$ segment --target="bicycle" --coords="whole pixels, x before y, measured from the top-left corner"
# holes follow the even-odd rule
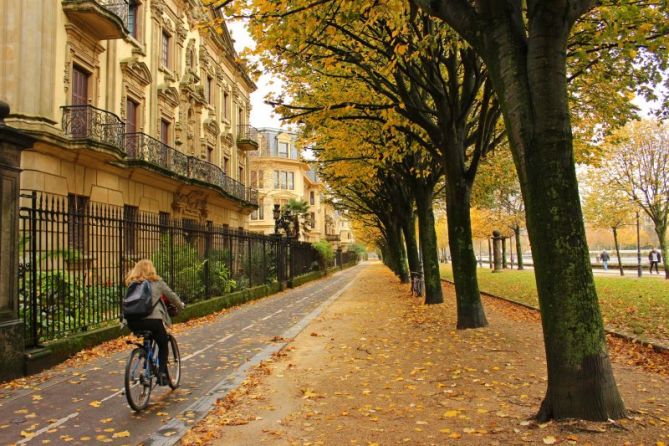
[[[411,294],[414,296],[422,296],[423,292],[423,285],[422,274],[419,272],[411,272]]]
[[[134,334],[143,338],[143,343],[128,341],[128,343],[138,346],[131,352],[126,365],[124,382],[126,398],[131,408],[138,412],[147,407],[152,389],[158,384],[159,361],[157,352],[158,347],[150,331],[139,331]],[[168,348],[167,378],[169,387],[173,390],[179,386],[181,375],[181,363],[179,349],[175,338],[169,333]]]

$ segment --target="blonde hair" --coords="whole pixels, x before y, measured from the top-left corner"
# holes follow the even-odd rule
[[[136,263],[132,270],[128,272],[125,281],[127,287],[133,282],[142,281],[148,280],[153,282],[161,280],[160,276],[158,276],[154,265],[151,260],[147,259],[142,259]]]

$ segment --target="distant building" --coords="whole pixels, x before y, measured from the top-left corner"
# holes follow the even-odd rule
[[[246,228],[249,214],[257,207],[257,192],[248,186],[248,151],[257,149],[254,130],[249,126],[250,94],[256,87],[239,62],[229,34],[220,14],[197,0],[5,0],[0,3],[0,33],[7,38],[0,42],[3,65],[0,74],[0,93],[13,109],[7,123],[38,138],[34,149],[22,152],[21,189],[68,197],[69,208],[77,209],[94,202],[120,206],[127,219],[134,219],[141,210],[176,219],[223,224],[236,228]],[[201,26],[217,18],[217,26]]]
[[[259,149],[255,152],[250,152],[250,186],[258,188],[258,210],[253,212],[250,217],[249,229],[271,235],[274,231],[273,208],[275,204],[283,206],[291,199],[307,201],[309,208],[309,231],[301,234],[301,239],[312,242],[324,239],[339,245],[343,232],[347,243],[350,239],[350,223],[344,223],[348,220],[336,211],[324,200],[325,186],[320,180],[316,172],[303,157],[302,149],[297,146],[295,134],[280,129],[262,128],[258,130]]]

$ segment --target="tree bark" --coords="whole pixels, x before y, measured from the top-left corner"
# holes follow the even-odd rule
[[[446,185],[449,240],[452,263],[453,275],[456,293],[457,319],[457,329],[480,328],[488,325],[480,296],[477,280],[476,257],[473,249],[470,213],[470,188],[463,179],[457,180],[447,175],[448,180]]]
[[[389,262],[392,266],[391,269],[398,277],[401,283],[409,283],[409,277],[407,267],[406,251],[402,235],[402,229],[399,224],[394,223],[390,223],[387,228],[388,232],[388,248]]]
[[[443,297],[439,267],[437,239],[435,228],[435,222],[433,208],[433,203],[434,193],[431,187],[417,187],[415,193],[415,199],[418,212],[419,233],[424,275],[425,291],[425,304],[439,304],[444,302]]]
[[[508,237],[503,237],[501,241],[502,251],[502,268],[506,270],[508,266],[507,261],[507,249],[506,249]]]
[[[615,227],[610,228],[612,229],[614,239],[614,243],[616,251],[618,262],[620,274],[622,276],[624,276],[624,269],[621,260],[618,238],[617,233],[617,228]]]
[[[548,384],[546,396],[536,417],[541,420],[571,418],[596,420],[619,419],[627,414],[617,388],[608,355],[604,330],[589,259],[574,165],[571,127],[567,99],[566,62],[566,44],[571,24],[565,13],[565,0],[540,4],[532,11],[527,39],[521,43],[513,20],[504,9],[505,2],[487,4],[492,9],[485,18],[487,29],[482,35],[485,61],[500,101],[526,207],[528,234],[531,242],[541,312],[548,371]]]
[[[409,267],[409,271],[419,271],[420,267],[420,263],[415,230],[416,226],[416,216],[414,212],[410,212],[406,217],[402,219],[402,230],[406,246],[407,258]]]
[[[522,246],[520,238],[520,226],[516,225],[513,229],[515,236],[516,241],[517,261],[517,269],[519,270],[523,270],[524,268],[524,264],[522,250]]]

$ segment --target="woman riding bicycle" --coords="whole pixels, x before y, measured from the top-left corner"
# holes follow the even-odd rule
[[[158,356],[159,360],[159,377],[158,381],[160,385],[167,385],[168,339],[167,327],[171,327],[172,323],[167,309],[160,296],[165,296],[170,303],[180,310],[186,306],[180,299],[158,275],[151,260],[144,259],[137,262],[133,269],[127,274],[125,282],[127,286],[135,282],[142,282],[147,280],[151,282],[151,292],[153,311],[147,316],[138,320],[127,321],[127,325],[133,332],[142,331],[150,331],[159,348]]]

